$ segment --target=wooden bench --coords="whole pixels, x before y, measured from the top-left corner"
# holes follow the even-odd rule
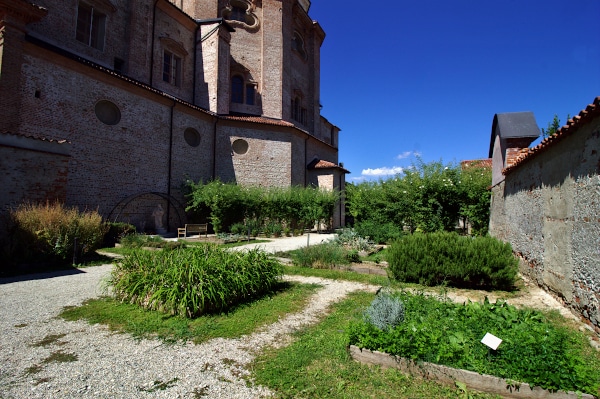
[[[207,235],[208,224],[185,224],[185,227],[181,228],[178,228],[178,238],[184,237],[183,238],[187,237],[188,233],[190,234],[193,233],[203,234]]]

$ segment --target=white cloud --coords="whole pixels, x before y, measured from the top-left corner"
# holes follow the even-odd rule
[[[372,169],[370,168],[362,170],[362,171],[361,175],[366,176],[385,176],[394,175],[402,173],[404,169],[401,167],[380,167],[382,168],[378,168]]]
[[[422,154],[420,152],[416,151],[405,151],[397,156],[396,158],[402,160],[400,159],[405,159],[411,157],[411,156],[420,157]]]

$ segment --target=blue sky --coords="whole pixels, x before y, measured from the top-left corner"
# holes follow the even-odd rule
[[[361,1],[313,0],[309,15],[321,24],[327,35],[321,50],[321,91],[322,115],[341,128],[339,161],[352,173],[346,176],[349,182],[386,178],[411,165],[416,154],[427,162],[441,160],[446,163],[487,157],[493,117],[495,113],[533,111],[539,127],[544,129],[556,113],[565,124],[567,114],[574,116],[600,95],[600,0],[392,0],[373,3]]]

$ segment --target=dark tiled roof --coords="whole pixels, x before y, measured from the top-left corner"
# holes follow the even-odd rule
[[[555,145],[570,135],[574,134],[581,126],[587,123],[592,119],[600,115],[600,95],[594,99],[593,103],[590,104],[576,116],[569,120],[566,125],[561,128],[553,135],[544,139],[540,144],[532,148],[523,148],[512,164],[503,170],[503,174],[507,174],[514,169],[527,160],[532,158],[546,149]]]
[[[492,157],[494,143],[496,134],[500,135],[503,139],[512,138],[517,138],[530,137],[535,139],[540,135],[540,131],[538,127],[533,113],[529,111],[525,112],[516,112],[496,114],[494,117],[491,134],[489,153],[489,157]]]

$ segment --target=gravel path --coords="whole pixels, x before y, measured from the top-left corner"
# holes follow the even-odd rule
[[[248,385],[243,377],[248,374],[244,366],[253,360],[256,353],[271,346],[281,346],[290,342],[290,333],[304,326],[318,321],[330,305],[355,290],[375,289],[358,283],[301,277],[287,277],[292,281],[315,283],[323,285],[303,311],[286,317],[262,330],[239,339],[215,339],[199,345],[163,345],[159,340],[135,340],[126,334],[114,334],[102,325],[90,325],[85,322],[68,322],[56,317],[65,306],[77,306],[85,300],[102,294],[102,279],[110,273],[111,265],[83,269],[80,273],[60,276],[46,275],[29,276],[29,280],[0,280],[0,399],[69,398],[253,398],[269,397],[270,392],[265,387]],[[42,339],[53,337],[45,345],[40,344]],[[55,361],[58,356],[70,361]]]

